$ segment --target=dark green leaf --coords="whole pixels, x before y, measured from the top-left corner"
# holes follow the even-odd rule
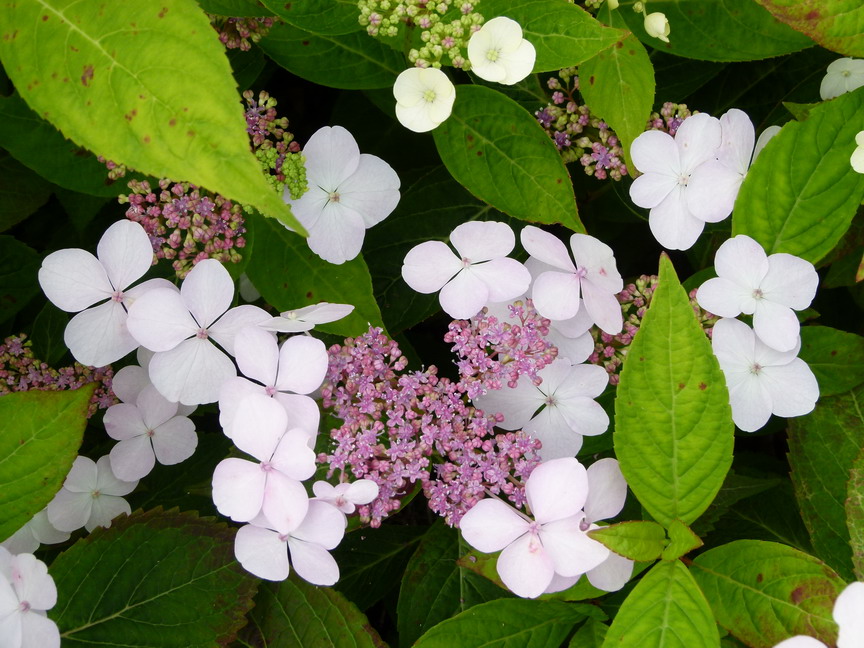
[[[46,203],[52,194],[53,188],[51,184],[4,152],[0,151],[0,232],[5,231],[24,220]]]
[[[777,478],[757,478],[739,474],[731,469],[727,474],[721,487],[712,503],[705,512],[692,526],[693,532],[700,536],[704,536],[715,527],[715,523],[735,505],[742,500],[770,489],[778,485],[781,480]]]
[[[848,495],[845,505],[855,575],[858,580],[864,580],[864,449],[853,463],[847,490]]]
[[[864,382],[864,337],[824,326],[807,326],[801,328],[801,349],[799,355],[810,367],[817,379],[821,397],[835,395],[848,391]]]
[[[452,115],[432,133],[443,162],[455,179],[473,194],[493,207],[516,218],[531,222],[560,223],[575,231],[584,232],[584,227],[579,219],[572,187],[567,170],[553,142],[533,116],[515,102],[496,91],[482,86],[459,85]]]
[[[48,301],[33,321],[33,328],[30,336],[33,346],[34,355],[51,366],[56,366],[68,351],[64,341],[64,334],[66,326],[69,320],[69,315],[49,302]]]
[[[338,35],[363,30],[358,19],[360,14],[356,0],[303,0],[299,2],[286,2],[282,0],[262,0],[264,5],[289,24],[312,33],[322,35]],[[364,33],[365,38],[372,39]]]
[[[569,644],[569,648],[601,648],[609,629],[608,626],[601,622],[593,619],[588,619],[574,635]]]
[[[231,17],[255,17],[273,15],[256,0],[197,0],[202,9],[208,13],[220,16]]]
[[[25,307],[32,297],[40,292],[37,276],[40,260],[39,255],[31,248],[20,242],[12,236],[2,235],[0,239],[0,322],[4,322],[10,319],[18,312]]]

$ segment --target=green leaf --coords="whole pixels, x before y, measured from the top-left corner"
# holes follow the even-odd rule
[[[5,231],[24,220],[47,202],[53,191],[51,184],[4,152],[0,151],[0,232]]]
[[[575,231],[584,232],[584,227],[579,219],[572,185],[566,168],[553,142],[533,116],[515,102],[496,91],[482,86],[459,85],[452,115],[432,133],[443,162],[454,178],[473,194],[493,207],[516,218],[531,222],[560,223]]]
[[[593,619],[588,619],[574,635],[569,644],[569,648],[601,648],[609,629],[608,626],[601,622]]]
[[[10,319],[23,308],[40,290],[37,278],[37,274],[41,259],[36,251],[9,235],[0,235],[0,288],[0,322],[4,322]]]
[[[708,604],[693,578],[681,561],[658,562],[641,580],[623,603],[610,628],[603,644],[604,648],[719,648],[719,634]]]
[[[439,520],[426,533],[411,558],[402,576],[396,616],[401,647],[408,648],[426,631],[435,625],[477,604],[509,595],[504,590],[472,572],[459,566],[456,561],[460,553],[459,532]]]
[[[290,25],[320,35],[339,35],[362,30],[365,37],[370,38],[360,24],[358,19],[360,14],[356,0],[304,0],[300,2],[286,2],[282,0],[262,0],[263,4],[274,13]]]
[[[690,528],[678,520],[673,520],[668,528],[669,542],[668,546],[664,550],[662,556],[663,560],[676,560],[693,550],[702,546],[703,542]]]
[[[759,155],[745,178],[736,201],[733,216],[733,235],[747,234],[762,244],[768,254],[783,252],[795,255],[815,263],[832,250],[847,230],[864,196],[864,175],[856,173],[849,164],[850,157],[855,148],[855,135],[864,128],[864,88],[811,109],[806,122],[788,122]]]
[[[274,648],[387,648],[361,611],[337,591],[330,588],[320,588],[309,584],[292,574],[290,578],[279,583],[261,583],[255,602],[255,606],[250,615],[250,623],[241,634],[242,639],[249,642],[244,644]]]
[[[799,355],[810,367],[817,379],[821,397],[835,395],[848,391],[864,382],[864,337],[847,332],[823,326],[806,326],[801,329],[801,349]]]
[[[616,455],[629,486],[652,517],[666,527],[675,519],[689,525],[707,508],[720,488],[731,464],[734,433],[725,380],[706,336],[696,320],[688,299],[667,256],[661,256],[659,284],[624,362],[616,399],[614,441]]]
[[[693,532],[700,536],[706,535],[715,527],[715,523],[735,505],[742,500],[774,488],[782,481],[778,478],[757,478],[739,474],[731,469],[727,474],[723,484],[709,507],[692,527]]]
[[[115,520],[110,529],[98,528],[57,557],[49,569],[58,591],[57,605],[50,612],[59,627],[64,648],[86,647],[95,644],[130,647],[177,646],[200,648],[227,644],[245,623],[245,614],[251,607],[257,581],[245,572],[233,558],[234,529],[190,513],[156,509]]]
[[[483,0],[480,10],[488,20],[496,16],[506,16],[521,24],[524,38],[531,42],[537,52],[533,72],[557,71],[562,68],[580,65],[598,53],[611,47],[626,36],[626,31],[603,25],[581,7],[561,0]]]
[[[847,499],[845,504],[847,524],[850,536],[850,543],[855,575],[857,580],[864,581],[864,451],[863,449],[852,466],[847,491]]]
[[[277,218],[299,232],[305,232],[282,199],[269,186],[251,150],[244,117],[224,49],[204,13],[193,0],[163,0],[137,12],[118,11],[70,0],[18,0],[5,3],[0,10],[3,33],[0,39],[0,60],[23,99],[41,116],[53,123],[69,139],[111,160],[125,164],[147,174],[192,182]],[[62,43],[63,47],[43,47],[45,42]]]
[[[781,641],[798,634],[812,636],[833,646],[837,630],[832,615],[833,602],[845,584],[833,571],[816,558],[781,544],[752,540],[741,540],[709,550],[696,558],[691,567],[692,574],[704,593],[719,623],[733,635],[752,648],[771,648]]]
[[[546,648],[559,645],[568,635],[575,624],[596,613],[594,606],[550,601],[538,601],[519,599],[499,599],[475,606],[456,616],[440,623],[427,632],[414,644],[415,648],[449,648],[466,646],[489,648]]]
[[[364,253],[372,277],[375,294],[388,329],[393,334],[415,325],[440,310],[437,294],[425,295],[412,290],[402,279],[401,270],[404,257],[413,246],[430,239],[447,240],[453,228],[470,220],[509,220],[506,216],[477,200],[452,178],[443,166],[423,170],[416,180],[403,189],[400,203],[388,218],[367,232]]]
[[[620,44],[601,52],[584,63],[579,70],[580,85],[579,90],[592,112],[602,118],[616,133],[622,142],[628,167],[633,168],[630,150],[631,143],[644,131],[654,100],[655,84],[653,67],[644,46],[630,34]]]
[[[399,73],[405,69],[405,57],[363,32],[357,32],[340,35],[320,35],[286,24],[273,26],[268,35],[260,41],[260,45],[267,55],[288,71],[304,79],[329,87],[344,89],[371,89],[392,87]]]
[[[34,355],[44,361],[50,366],[56,366],[69,350],[64,341],[64,333],[69,320],[68,314],[55,306],[50,302],[46,302],[44,307],[35,318],[30,336],[33,346]]]
[[[619,523],[589,531],[588,535],[598,541],[617,554],[635,561],[649,561],[658,559],[666,546],[666,535],[662,526],[653,521],[633,521]]]
[[[324,261],[310,250],[305,240],[290,232],[275,221],[253,217],[246,220],[246,226],[254,229],[255,247],[246,270],[251,281],[267,302],[280,311],[291,310],[323,301],[355,305],[355,310],[344,319],[328,324],[318,325],[315,329],[343,336],[359,335],[365,332],[369,325],[382,326],[381,315],[373,295],[369,271],[361,256],[340,265],[334,265]]]
[[[0,508],[4,513],[0,522],[0,540],[5,540],[47,505],[62,485],[76,457],[87,422],[89,402],[95,388],[94,384],[72,391],[33,391],[10,393],[0,397]]]
[[[798,51],[813,46],[812,40],[779,22],[767,11],[751,0],[700,0],[696,2],[683,2],[679,0],[651,0],[646,11],[664,13],[670,24],[669,44],[648,35],[644,28],[643,16],[632,11],[632,7],[623,4],[617,13],[640,40],[653,48],[682,57],[713,61],[746,61],[770,58]]]
[[[265,10],[257,0],[197,0],[200,6],[205,12],[219,16],[230,17],[261,17],[273,14],[272,12]]]
[[[808,35],[824,47],[849,57],[864,57],[864,6],[857,0],[756,0],[777,18],[801,33]]]
[[[812,413],[805,417],[789,419],[789,457],[791,476],[802,517],[811,537],[815,554],[824,560],[847,579],[852,580],[852,556],[846,519],[845,504],[850,471],[860,451],[864,430],[864,386],[837,396],[821,399]]]
[[[125,190],[125,181],[113,182],[108,180],[106,167],[97,161],[95,156],[66,138],[50,123],[40,118],[17,93],[7,97],[0,97],[0,147],[5,149],[23,164],[58,186],[83,193],[114,197]]]

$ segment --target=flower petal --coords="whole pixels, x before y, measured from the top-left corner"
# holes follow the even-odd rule
[[[360,213],[342,203],[332,201],[326,204],[314,226],[309,228],[309,236],[306,241],[312,251],[327,262],[338,265],[355,258],[360,252],[365,235],[366,226]]]
[[[102,367],[122,358],[138,347],[139,343],[130,333],[127,327],[127,312],[119,302],[110,300],[104,303],[80,312],[70,320],[64,332],[64,341],[77,361],[86,366]]]
[[[292,537],[319,545],[328,550],[334,549],[343,539],[345,527],[344,518],[335,507],[325,502],[309,501],[308,513],[298,528],[291,532]]]
[[[575,272],[576,268],[564,243],[555,236],[539,228],[530,225],[523,228],[520,234],[520,239],[523,247],[532,257],[544,263],[564,271]]]
[[[236,521],[248,521],[254,518],[261,510],[264,494],[266,475],[256,463],[237,458],[229,458],[220,462],[215,468],[212,480],[212,493],[213,501],[220,513],[227,516]]]
[[[326,374],[328,365],[328,356],[325,345],[320,340],[307,336],[294,336],[284,342],[279,351],[278,376],[274,386],[280,391],[288,391],[300,394],[309,394],[320,387]]]
[[[174,465],[186,460],[193,455],[198,443],[198,438],[195,432],[195,425],[189,418],[177,415],[159,427],[152,438],[153,449],[156,457],[161,465]]]
[[[177,415],[178,411],[178,403],[166,400],[153,385],[147,385],[141,392],[136,401],[137,407],[141,413],[142,422],[147,429],[153,430],[160,426]]]
[[[634,565],[633,561],[618,555],[611,551],[606,560],[596,567],[585,573],[590,583],[595,587],[604,591],[611,592],[617,591],[624,587],[630,579],[632,575]]]
[[[744,175],[717,160],[709,160],[694,169],[687,183],[686,194],[687,206],[693,216],[703,221],[712,223],[721,221],[728,217],[732,212]]]
[[[266,475],[266,481],[261,512],[272,528],[284,534],[294,531],[300,524],[306,516],[309,505],[309,499],[305,489],[299,481],[290,478],[276,470],[270,470]]]
[[[687,207],[684,193],[678,188],[649,212],[649,227],[656,240],[667,249],[674,250],[686,250],[693,246],[704,228],[705,223],[692,215]]]
[[[599,289],[613,294],[621,292],[623,288],[623,280],[618,270],[613,251],[608,245],[589,235],[576,233],[571,236],[570,242],[577,268],[585,270],[587,274],[583,279],[589,281]]]
[[[60,648],[61,644],[61,640],[58,627],[54,621],[33,611],[22,615],[21,620],[22,640],[19,648]]]
[[[489,302],[503,302],[513,300],[526,292],[531,282],[531,274],[524,265],[514,259],[504,257],[490,260],[490,261],[472,265],[470,271],[485,283],[489,291]]]
[[[606,288],[597,285],[592,281],[585,278],[580,283],[582,298],[586,309],[591,318],[601,330],[610,335],[617,335],[623,328],[623,316],[620,303],[617,299],[616,294],[621,291],[609,292]]]
[[[207,328],[230,307],[234,294],[234,285],[229,273],[221,263],[214,259],[204,259],[195,265],[183,281],[180,292],[184,302],[195,319],[199,327]]]
[[[114,445],[109,454],[111,461],[112,469],[117,477],[125,481],[134,481],[142,478],[151,472],[155,464],[155,458],[150,438],[146,435],[141,435],[133,438],[126,439]]]
[[[146,386],[151,384],[146,369],[140,366],[134,365],[129,365],[122,368],[114,374],[112,381],[112,391],[122,402],[134,405],[141,390]]]
[[[512,230],[507,224],[494,221],[469,221],[456,227],[450,234],[450,242],[461,257],[468,259],[472,264],[507,256],[513,249],[515,245],[515,236]]]
[[[620,513],[624,506],[627,493],[627,485],[617,460],[613,458],[604,458],[595,462],[587,469],[588,485],[588,496],[585,503],[584,509],[586,521],[590,523],[613,518]]]
[[[328,192],[335,191],[348,178],[357,171],[361,161],[360,151],[356,141],[348,130],[340,126],[329,127],[325,126],[316,131],[309,139],[303,149],[307,176],[310,185],[316,185]]]
[[[306,581],[318,586],[332,586],[339,580],[339,570],[338,565],[330,553],[319,545],[289,537],[288,544],[292,562],[297,574]]]
[[[746,310],[752,311],[755,305],[755,301],[752,295],[754,291],[723,277],[715,277],[706,281],[699,287],[696,297],[700,306],[711,313],[727,318],[735,317]]]
[[[650,130],[640,134],[633,142],[631,146],[631,157],[636,168],[645,175],[658,176],[665,176],[671,178],[676,182],[681,170],[680,153],[675,139],[667,133],[660,131]],[[652,179],[653,183],[659,179]]]
[[[489,289],[486,283],[472,270],[474,266],[469,266],[460,272],[442,288],[439,294],[439,302],[446,313],[455,319],[469,319],[478,313],[489,300]]]
[[[721,162],[742,176],[746,174],[750,164],[755,144],[755,130],[752,122],[746,113],[736,108],[732,108],[720,117],[722,143],[718,156]]]
[[[39,283],[49,300],[62,310],[69,312],[78,312],[97,302],[110,297],[114,289],[110,282],[103,266],[92,254],[80,249],[64,249],[49,254],[43,261],[38,274]]]
[[[97,256],[104,268],[111,283],[116,290],[124,290],[131,284],[145,274],[152,264],[154,255],[149,237],[143,227],[139,223],[125,219],[112,224],[105,232],[97,245]]]
[[[315,462],[316,456],[314,450],[308,446],[309,434],[299,428],[295,428],[285,432],[278,444],[271,459],[271,464],[276,470],[293,479],[303,481],[312,477],[315,473],[316,466]]]
[[[371,227],[384,220],[396,207],[400,199],[400,180],[397,174],[388,163],[373,155],[361,154],[357,170],[338,186],[341,204],[351,209],[360,215],[366,228]]]
[[[536,521],[542,524],[572,516],[582,510],[588,494],[588,481],[586,469],[573,457],[551,460],[540,464],[535,468],[526,482],[525,491],[526,499]]]
[[[93,503],[93,499],[90,493],[71,492],[64,488],[59,491],[48,505],[47,510],[49,520],[54,527],[63,532],[72,532],[83,527],[90,518]]]
[[[800,330],[800,325],[797,318],[792,310],[785,306],[765,299],[757,300],[757,304],[753,319],[754,331],[762,342],[772,348],[779,351],[790,351],[798,345]]]
[[[610,552],[605,546],[589,537],[581,528],[581,524],[584,519],[582,513],[563,519],[544,524],[539,533],[545,550],[553,562],[555,572],[564,576],[574,576],[585,573],[599,565],[607,559]]]
[[[788,365],[780,366],[763,367],[760,376],[765,387],[771,398],[772,404],[772,413],[778,416],[789,417],[801,416],[810,413],[815,408],[815,404],[819,397],[819,388],[813,372],[803,360],[796,358]]]
[[[289,576],[290,568],[286,542],[280,539],[278,532],[251,525],[245,525],[238,530],[235,537],[234,550],[235,556],[244,569],[260,578],[272,581],[283,581]]]
[[[20,601],[27,601],[32,609],[45,611],[53,608],[57,601],[57,591],[53,578],[49,575],[47,565],[31,554],[15,555],[11,561],[13,575],[12,582]]]
[[[580,304],[580,281],[574,273],[569,272],[549,271],[538,276],[534,281],[531,292],[535,308],[541,316],[553,320],[569,320],[577,314]]]
[[[83,456],[78,456],[74,461],[72,466],[64,482],[63,487],[67,490],[74,493],[89,493],[96,488],[97,478],[98,473],[96,463],[87,457]]]
[[[125,403],[121,403],[107,408],[103,420],[103,424],[108,435],[115,440],[124,440],[133,438],[138,436],[145,435],[148,429],[137,406]]]
[[[228,357],[207,340],[195,337],[182,342],[176,347],[168,351],[156,354],[151,361],[149,368],[150,376],[154,385],[164,397],[171,401],[191,405],[196,405],[218,401],[220,387],[224,381],[237,375],[235,366]]]
[[[488,414],[502,414],[505,419],[496,425],[506,430],[518,430],[528,423],[536,411],[543,406],[545,396],[528,378],[523,376],[517,383],[515,388],[505,385],[499,390],[490,390],[484,395],[474,399],[475,406]]]
[[[535,598],[544,592],[552,581],[555,572],[551,558],[547,554],[537,536],[527,533],[503,549],[498,559],[496,567],[501,580],[511,591],[519,596],[527,598]]]
[[[829,648],[822,642],[809,636],[797,635],[781,642],[773,648]]]
[[[109,455],[101,456],[96,463],[97,472],[95,489],[101,493],[113,496],[124,496],[134,491],[138,484],[138,480],[124,480],[117,477],[114,473],[111,464]]]
[[[84,524],[85,528],[88,532],[92,532],[96,527],[110,527],[113,520],[121,515],[131,515],[131,508],[128,502],[121,497],[117,496],[103,494],[94,499],[89,520]]]
[[[484,553],[490,553],[502,550],[528,531],[529,523],[510,506],[500,500],[487,498],[479,501],[462,517],[459,526],[463,537],[472,547]]]
[[[238,333],[248,326],[256,326],[271,319],[269,314],[261,308],[251,305],[242,305],[230,309],[226,312],[210,327],[208,333],[223,349],[231,355],[235,355],[234,342]]]
[[[260,461],[269,461],[286,430],[288,416],[283,407],[275,400],[263,394],[253,393],[245,396],[238,404],[232,428],[232,440],[239,449],[253,456]]]
[[[445,243],[438,241],[427,241],[412,248],[405,257],[401,271],[402,276],[406,283],[415,291],[426,294],[436,292],[442,288],[450,279],[462,269],[462,263]]]
[[[837,641],[837,648],[856,648],[860,646],[861,639],[864,635],[864,616],[862,612],[864,608],[864,582],[853,582],[846,587],[837,598],[833,610],[833,616],[839,627],[839,633]]]
[[[682,171],[688,174],[699,165],[716,156],[722,141],[722,132],[720,120],[705,113],[693,114],[682,122],[675,135],[675,143],[679,151]]]
[[[819,278],[814,267],[810,262],[795,256],[783,253],[777,253],[768,257],[768,270],[760,285],[763,294],[766,299],[782,304],[796,310],[803,310],[809,307],[815,295],[819,282]]]
[[[199,328],[179,293],[166,288],[156,288],[140,296],[129,308],[129,316],[127,320],[127,327],[132,336],[143,346],[154,352],[163,352],[173,349],[184,340],[196,334]]]
[[[279,360],[279,352],[278,343],[274,335],[256,326],[245,326],[235,337],[234,345],[235,359],[242,374],[259,382],[266,386],[275,386]]]

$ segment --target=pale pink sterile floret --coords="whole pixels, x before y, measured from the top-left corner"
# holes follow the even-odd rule
[[[5,648],[59,648],[61,644],[59,631],[55,622],[47,618],[46,611],[54,607],[57,601],[57,592],[55,584],[45,564],[29,553],[14,555],[4,548],[0,546],[0,644]]]
[[[715,158],[722,141],[720,120],[703,113],[693,115],[683,121],[674,138],[668,134],[657,130],[646,131],[635,139],[631,148],[631,154],[635,167],[643,174],[634,180],[630,188],[630,197],[636,205],[649,209],[649,227],[656,240],[667,249],[685,250],[691,247],[704,229],[705,221],[697,217],[692,210],[694,199],[689,193],[688,188],[691,175],[698,166]]]
[[[731,109],[720,117],[721,135],[721,144],[716,154],[716,158],[708,160],[692,171],[687,188],[688,205],[692,213],[696,218],[710,223],[722,221],[731,214],[741,185],[748,171],[754,151],[755,129],[747,114],[737,109]]]
[[[368,479],[360,479],[353,482],[343,482],[334,486],[324,481],[316,481],[313,485],[313,491],[315,498],[329,503],[346,515],[354,513],[356,506],[371,503],[378,495],[379,489],[377,483]]]
[[[277,401],[261,394],[249,394],[238,406],[233,428],[233,441],[239,449],[257,459],[260,463],[238,458],[228,458],[217,464],[212,481],[214,502],[221,513],[239,522],[251,521],[261,514],[270,527],[284,534],[296,527],[307,513],[309,499],[305,489],[300,482],[312,476],[315,470],[315,455],[309,444],[310,432],[299,428],[288,428],[288,415]]]
[[[41,544],[54,544],[64,542],[70,538],[70,533],[57,530],[51,523],[47,516],[47,509],[43,509],[15,533],[0,544],[13,554],[26,553],[31,553],[39,548]]]
[[[353,305],[323,302],[297,309],[282,312],[279,316],[259,325],[262,329],[284,333],[296,333],[312,330],[316,325],[341,320],[355,310]]]
[[[345,532],[344,515],[334,507],[326,502],[313,500],[309,502],[307,515],[288,531],[277,531],[268,527],[265,519],[258,519],[238,530],[235,540],[235,556],[242,566],[254,575],[267,580],[280,581],[288,577],[291,564],[299,576],[310,583],[321,586],[331,586],[339,580],[338,564],[329,552],[341,542]]]
[[[515,245],[515,235],[507,224],[491,221],[472,221],[458,226],[451,232],[450,242],[459,254],[454,254],[448,245],[440,241],[428,241],[412,248],[405,257],[402,268],[402,277],[413,290],[426,294],[440,291],[439,300],[443,310],[456,319],[473,318],[486,304],[511,300],[525,292],[530,284],[530,274],[523,264],[507,257]]]
[[[836,599],[833,609],[833,617],[839,628],[836,648],[862,648],[864,644],[864,593],[864,582],[854,582],[846,586]],[[798,635],[783,641],[775,646],[775,648],[828,648],[823,642],[807,636]]]
[[[556,575],[568,578],[578,576],[598,566],[609,557],[609,550],[585,534],[590,527],[583,511],[588,495],[588,477],[585,468],[574,458],[561,458],[542,463],[533,470],[525,485],[525,495],[534,520],[498,499],[490,498],[481,500],[462,517],[460,528],[464,539],[477,550],[486,553],[501,551],[497,564],[498,573],[505,585],[517,595],[533,599],[548,590]]]
[[[793,310],[803,310],[809,307],[815,295],[819,279],[814,267],[810,262],[789,254],[779,253],[768,256],[759,243],[745,235],[739,235],[724,242],[715,254],[715,267],[718,277],[709,279],[697,291],[697,301],[702,308],[721,317],[735,317],[741,313],[753,315],[754,331],[765,344],[779,351],[789,351],[796,347],[799,339],[800,325]]]
[[[573,234],[570,239],[572,258],[565,245],[557,237],[534,226],[526,226],[521,233],[522,244],[531,257],[553,268],[539,274],[534,280],[530,293],[538,312],[551,320],[569,320],[577,315],[582,303],[595,324],[604,331],[612,335],[619,333],[624,325],[620,304],[614,296],[623,289],[623,281],[617,267],[612,249],[595,238],[584,234]]]
[[[151,351],[139,346],[136,354],[139,365],[128,365],[115,372],[111,386],[113,392],[122,403],[135,404],[140,393],[145,387],[152,385],[147,368],[153,355]],[[188,416],[196,410],[196,406],[185,405],[178,403],[177,416]]]
[[[239,329],[271,319],[270,314],[257,306],[246,305],[230,308],[234,293],[234,285],[228,271],[215,259],[205,259],[198,263],[185,278],[179,292],[158,288],[149,291],[130,306],[128,329],[139,343],[155,353],[148,366],[150,379],[162,395],[170,401],[191,405],[216,402],[223,382],[236,375],[236,368],[228,355],[213,344],[212,338],[229,354],[234,354],[234,339]]]
[[[128,287],[145,274],[152,262],[153,252],[148,235],[140,224],[122,219],[108,228],[98,243],[96,256],[82,249],[63,249],[48,255],[44,260],[38,274],[39,282],[48,299],[63,311],[79,313],[67,324],[63,339],[77,361],[85,365],[103,366],[120,359],[140,345],[127,330],[127,310],[131,303],[151,288],[158,287],[167,288],[172,285],[164,279],[149,280],[133,288]]]
[[[819,396],[818,383],[808,365],[797,357],[800,344],[788,351],[777,351],[765,345],[749,326],[738,320],[723,318],[714,325],[712,336],[713,351],[723,371],[729,392],[733,421],[741,430],[749,432],[756,431],[765,425],[772,414],[785,417],[802,416],[812,411]]]
[[[140,392],[134,404],[120,403],[111,407],[106,411],[103,422],[109,437],[119,441],[110,452],[112,470],[117,477],[125,481],[138,480],[149,474],[157,461],[164,465],[174,465],[191,457],[197,446],[198,440],[193,422],[188,417],[178,415],[178,404],[167,401],[153,385],[147,385]]]
[[[540,457],[544,460],[575,456],[582,444],[582,437],[601,434],[608,429],[609,421],[608,415],[594,399],[602,393],[608,383],[608,374],[603,368],[595,365],[572,365],[567,359],[558,358],[537,373],[543,382],[536,386],[528,376],[521,376],[515,388],[504,386],[499,390],[490,390],[483,396],[475,399],[475,406],[489,414],[501,414],[504,418],[496,425],[506,430],[522,430],[541,441]]]
[[[280,347],[274,335],[258,327],[246,327],[238,335],[235,344],[235,356],[241,373],[248,378],[233,377],[223,383],[219,396],[220,422],[226,435],[231,439],[233,422],[238,405],[246,395],[256,393],[275,398],[284,406],[289,416],[289,427],[302,427],[312,432],[317,432],[317,406],[306,395],[318,389],[323,381],[328,365],[328,355],[324,344],[318,339],[308,336],[294,336],[287,339]],[[310,422],[314,409],[315,423]]]
[[[98,526],[110,527],[112,520],[120,514],[130,515],[131,507],[123,497],[133,491],[139,481],[125,481],[115,477],[111,467],[110,458],[107,454],[95,462],[84,456],[77,457],[62,487],[48,505],[47,512],[50,522],[57,530],[71,532],[83,527],[90,532]]]
[[[326,261],[337,265],[353,259],[360,253],[366,230],[385,219],[395,208],[400,198],[400,179],[391,166],[376,156],[360,153],[358,145],[351,134],[341,126],[325,126],[312,135],[303,150],[309,189],[298,199],[291,198],[289,190],[285,190],[284,200],[288,203],[297,219],[308,231],[307,243],[312,251]]]

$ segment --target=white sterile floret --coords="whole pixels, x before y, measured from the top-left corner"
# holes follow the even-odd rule
[[[864,59],[841,58],[830,63],[820,86],[820,95],[823,100],[831,99],[852,91],[864,85]]]
[[[144,275],[152,264],[153,252],[148,235],[140,224],[127,220],[115,222],[108,228],[98,243],[96,257],[83,249],[63,249],[48,255],[44,260],[38,274],[39,282],[48,299],[61,310],[78,313],[68,324],[64,333],[64,341],[77,361],[85,365],[103,366],[118,360],[136,348],[139,344],[127,330],[127,310],[131,303],[149,289],[158,286],[167,288],[172,285],[164,279],[150,280],[130,289],[130,285]]]
[[[852,582],[838,595],[833,608],[833,617],[839,628],[836,648],[861,648],[864,643],[864,582]],[[828,648],[823,642],[807,636],[799,635],[783,641],[775,646],[775,648]]]
[[[709,279],[698,289],[696,297],[701,308],[722,317],[735,317],[741,313],[752,315],[754,330],[764,344],[779,351],[790,351],[798,345],[800,326],[793,309],[799,311],[808,308],[815,295],[819,280],[813,265],[807,261],[786,253],[779,253],[767,256],[760,244],[746,235],[739,235],[724,242],[715,254],[715,267],[718,277]]]
[[[11,536],[0,544],[13,554],[30,553],[38,549],[41,544],[53,544],[64,542],[70,538],[70,533],[57,530],[51,523],[47,515],[47,508],[39,512],[28,522]]]
[[[457,319],[467,319],[474,316],[489,303],[508,301],[524,293],[530,284],[530,274],[523,264],[507,257],[515,245],[515,235],[507,224],[491,221],[472,221],[458,226],[450,234],[450,241],[459,255],[454,254],[448,245],[440,241],[428,241],[412,248],[404,259],[401,273],[404,280],[414,291],[429,294],[440,290],[439,301],[445,312]]]
[[[540,457],[544,460],[575,456],[581,447],[583,435],[592,436],[601,434],[607,430],[609,423],[608,415],[595,400],[604,390],[608,382],[608,373],[601,367],[594,365],[571,365],[566,358],[558,358],[537,373],[543,382],[536,386],[528,376],[521,376],[515,388],[505,386],[498,390],[490,390],[483,396],[475,399],[475,406],[489,415],[502,414],[504,419],[496,425],[506,430],[522,430],[541,441]]]
[[[784,417],[802,416],[812,411],[819,396],[819,389],[815,377],[807,364],[797,357],[799,346],[784,352],[777,351],[764,344],[749,326],[735,319],[722,318],[714,325],[712,335],[712,348],[724,374],[729,393],[733,421],[742,431],[753,432],[764,426],[772,414]]]
[[[373,501],[378,495],[379,487],[374,481],[367,479],[360,479],[350,483],[341,483],[334,486],[324,481],[316,481],[313,485],[313,489],[316,499],[324,501],[329,503],[345,514],[350,514],[354,512],[357,505],[367,504]]]
[[[320,303],[297,309],[282,312],[280,316],[258,325],[263,329],[276,332],[287,333],[305,332],[313,329],[316,325],[336,321],[348,316],[354,309],[354,305],[321,302]]]
[[[645,16],[644,21],[644,28],[648,35],[652,37],[657,38],[664,42],[669,43],[670,25],[664,13],[658,12],[653,12]]]
[[[426,132],[435,128],[450,116],[456,96],[455,87],[444,72],[435,68],[419,68],[415,67],[406,70],[399,74],[394,85],[393,94],[396,101],[396,116],[402,125],[415,132]]]
[[[706,221],[697,217],[692,209],[698,198],[689,191],[690,176],[702,164],[715,158],[722,142],[722,128],[719,120],[703,112],[685,119],[673,137],[666,133],[658,131],[647,131],[636,138],[631,147],[632,162],[642,175],[635,179],[630,188],[630,197],[636,205],[649,209],[649,227],[656,240],[667,249],[686,250],[694,244],[704,228]]]
[[[111,407],[105,412],[103,423],[109,436],[119,441],[110,452],[112,470],[117,477],[125,481],[131,481],[143,478],[154,468],[156,461],[164,465],[174,465],[191,457],[197,446],[198,440],[193,422],[188,417],[178,415],[178,404],[167,401],[153,385],[148,385],[141,390],[134,404],[120,403]]]
[[[611,553],[607,548],[587,535],[594,521],[619,514],[626,495],[626,485],[615,460],[600,460],[604,463],[591,476],[575,458],[569,457],[543,462],[534,469],[525,484],[525,495],[533,520],[497,498],[482,499],[462,517],[460,524],[461,535],[473,548],[485,553],[501,551],[496,567],[503,583],[518,596],[533,598],[547,592],[559,591],[574,584],[586,572],[594,586],[610,590],[623,588],[632,570],[632,561],[610,559]]]
[[[472,71],[484,80],[509,85],[513,85],[528,76],[532,71],[536,57],[535,48],[530,42],[524,39],[522,29],[518,22],[506,17],[500,16],[488,21],[476,32],[471,37],[468,43],[468,55]]]
[[[855,171],[864,175],[864,131],[861,131],[856,135],[855,140],[857,146],[850,158],[850,164]]]
[[[342,126],[322,127],[312,135],[303,149],[309,190],[297,199],[292,199],[287,188],[283,197],[298,220],[308,231],[307,243],[312,251],[324,260],[334,264],[341,264],[354,258],[360,253],[366,230],[385,219],[398,204],[400,197],[400,179],[391,166],[376,156],[360,153],[358,145],[351,134]]]
[[[48,519],[57,530],[72,532],[84,526],[88,532],[99,526],[110,527],[112,520],[120,514],[130,515],[132,509],[123,497],[133,491],[138,484],[137,480],[129,482],[118,479],[113,473],[109,458],[106,454],[96,462],[84,456],[77,457],[61,489],[47,507]]]
[[[551,320],[569,320],[577,315],[583,303],[592,321],[607,334],[614,335],[622,331],[623,319],[621,308],[616,296],[623,288],[623,281],[617,267],[612,249],[594,237],[582,234],[573,234],[570,239],[571,256],[566,247],[557,237],[534,226],[526,226],[521,233],[522,245],[532,258],[548,266],[549,270],[541,273],[533,280],[531,295],[536,309],[540,315]]]
[[[150,380],[167,400],[188,405],[216,402],[223,382],[237,374],[234,364],[228,356],[213,344],[213,339],[229,354],[234,354],[234,337],[241,328],[269,320],[271,315],[257,306],[247,305],[230,308],[234,293],[234,284],[228,272],[221,263],[213,259],[205,259],[198,263],[185,278],[179,292],[170,289],[154,288],[136,300],[130,308],[128,324],[129,330],[138,342],[155,353],[148,366]]]
[[[47,618],[45,612],[55,606],[57,599],[57,591],[53,579],[49,574],[46,565],[29,553],[14,555],[4,548],[0,546],[0,644],[5,648],[59,648],[61,644],[59,631],[55,622]]]
[[[711,223],[722,221],[730,215],[742,183],[749,169],[754,152],[755,129],[749,117],[741,110],[731,109],[720,117],[721,133],[721,144],[714,159],[710,159],[693,170],[688,181],[688,204],[693,215],[700,220]]]

